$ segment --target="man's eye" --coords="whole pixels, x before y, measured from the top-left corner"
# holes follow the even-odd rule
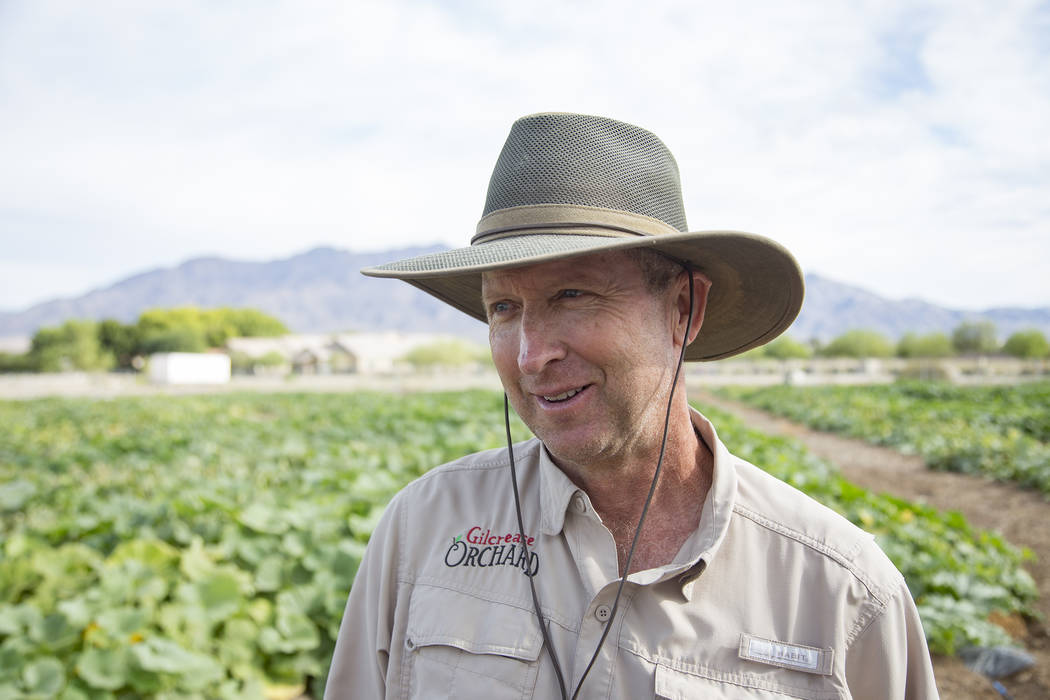
[[[559,292],[559,297],[564,298],[577,298],[582,296],[584,292],[582,290],[574,289],[566,289]]]
[[[497,314],[504,313],[510,310],[510,306],[509,302],[503,301],[499,301],[497,302],[493,302],[489,307],[489,314]]]

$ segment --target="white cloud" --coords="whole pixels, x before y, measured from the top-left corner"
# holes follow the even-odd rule
[[[177,11],[130,2],[121,7],[24,1],[0,9],[0,108],[0,229],[9,269],[20,264],[54,285],[4,285],[0,309],[68,291],[69,279],[106,282],[120,274],[207,253],[257,259],[289,254],[320,243],[372,250],[412,243],[466,243],[481,211],[488,174],[513,118],[532,111],[559,109],[607,114],[651,128],[670,145],[680,163],[692,227],[753,230],[781,240],[811,269],[897,297],[918,296],[959,306],[1050,304],[1050,285],[1024,272],[1045,259],[1050,167],[1050,58],[1047,11],[1032,3],[772,3],[606,2],[454,3],[357,1],[353,2],[185,4]],[[73,275],[58,247],[78,253],[84,272]]]

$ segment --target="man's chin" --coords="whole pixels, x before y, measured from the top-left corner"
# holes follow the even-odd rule
[[[537,433],[537,437],[541,440],[558,466],[575,465],[584,466],[595,463],[601,459],[602,455],[608,452],[608,441],[599,441],[592,436],[586,437],[578,435],[544,435]]]

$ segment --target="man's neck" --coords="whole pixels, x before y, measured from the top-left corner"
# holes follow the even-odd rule
[[[713,457],[708,447],[695,431],[686,407],[672,422],[658,482],[630,568],[633,572],[669,563],[685,540],[698,526],[703,502],[710,487],[713,470]],[[613,469],[566,471],[567,475],[588,494],[592,504],[615,539],[621,575],[659,459],[658,445],[656,451]]]

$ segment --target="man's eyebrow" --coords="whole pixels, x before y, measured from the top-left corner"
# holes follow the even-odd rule
[[[501,296],[501,291],[496,287],[490,283],[489,284],[483,283],[481,289],[481,293],[480,295],[483,302],[490,301],[493,297]]]

